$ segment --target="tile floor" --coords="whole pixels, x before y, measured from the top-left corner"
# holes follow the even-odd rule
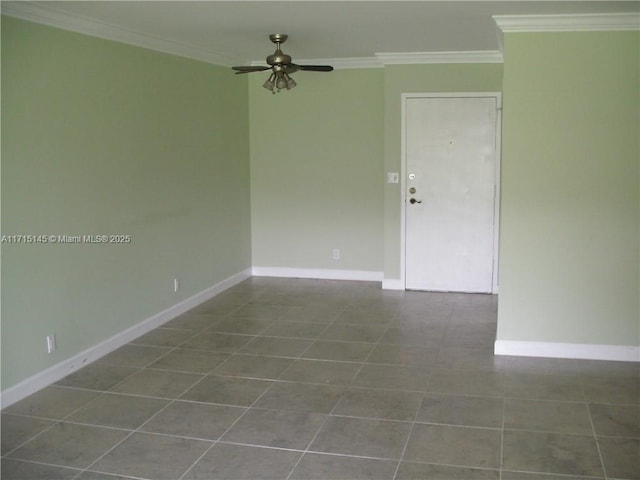
[[[383,291],[374,283],[252,278],[2,412],[2,476],[3,480],[68,479],[192,479],[317,479],[321,480],[392,479],[489,479],[512,480],[640,479],[640,364],[492,356],[496,325],[496,300],[495,296]]]

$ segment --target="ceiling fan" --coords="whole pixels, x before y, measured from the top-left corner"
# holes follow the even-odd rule
[[[272,34],[268,36],[273,44],[277,45],[274,53],[266,57],[266,63],[270,66],[235,66],[231,69],[236,70],[236,74],[240,74],[270,70],[273,72],[262,86],[274,93],[278,92],[283,89],[289,90],[295,87],[296,83],[290,76],[293,72],[300,71],[332,72],[334,67],[326,65],[300,65],[292,63],[292,57],[283,53],[281,49],[281,44],[287,40],[288,35],[284,34]]]

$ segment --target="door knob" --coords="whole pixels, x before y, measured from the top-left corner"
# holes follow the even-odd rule
[[[410,201],[411,204],[415,204],[417,203],[419,204],[423,202],[415,199],[416,198],[411,198]]]

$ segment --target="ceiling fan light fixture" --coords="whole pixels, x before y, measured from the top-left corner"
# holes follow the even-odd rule
[[[272,92],[273,93],[275,93],[275,74],[272,73],[268,79],[267,79],[263,85],[264,88]]]
[[[285,76],[286,74],[279,72],[276,79],[276,87],[278,91],[283,89],[286,88],[286,81]]]
[[[290,90],[296,86],[298,84],[291,77],[285,74],[285,85],[287,90]]]

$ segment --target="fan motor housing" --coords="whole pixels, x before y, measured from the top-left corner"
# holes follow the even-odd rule
[[[290,55],[284,54],[279,48],[275,53],[266,57],[266,63],[270,65],[287,64],[291,63],[292,59]]]

